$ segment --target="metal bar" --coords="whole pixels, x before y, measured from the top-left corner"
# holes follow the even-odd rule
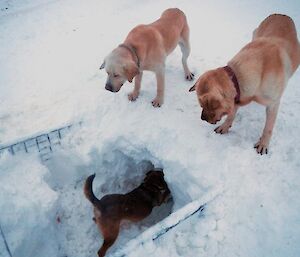
[[[49,137],[49,133],[48,132],[47,137],[49,144],[49,148],[52,153],[52,151],[51,142]]]
[[[154,237],[151,239],[154,241],[160,237],[165,234],[170,230],[177,226],[182,222],[186,220],[195,214],[200,211],[201,213],[204,209],[205,207],[205,203],[204,205],[202,205],[196,210],[192,213],[184,218],[185,219],[180,220],[176,223],[171,226],[166,228],[165,230],[158,234]]]
[[[5,246],[6,249],[10,257],[12,257],[12,253],[11,252],[7,241],[1,225],[0,223],[0,229],[1,235],[3,239]]]
[[[35,139],[38,150],[40,153],[40,150],[38,141],[38,137],[35,138]]]
[[[28,153],[27,146],[26,145],[26,141],[23,142],[26,153]]]
[[[10,146],[10,149],[13,156],[15,153],[13,149],[13,146],[16,144],[14,144]]]

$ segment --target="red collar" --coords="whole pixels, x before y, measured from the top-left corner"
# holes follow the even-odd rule
[[[237,93],[234,99],[234,100],[236,104],[240,103],[240,89],[238,81],[236,76],[234,72],[231,67],[229,67],[228,65],[222,68],[226,71],[226,72],[232,81],[233,83]]]

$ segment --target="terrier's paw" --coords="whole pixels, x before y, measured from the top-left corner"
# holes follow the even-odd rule
[[[186,80],[191,81],[194,79],[195,75],[193,73],[189,72],[189,73],[185,75]]]
[[[268,149],[269,141],[262,138],[260,138],[260,140],[255,144],[254,148],[256,148],[257,153],[262,155],[264,154],[268,154]]]
[[[232,125],[225,124],[225,123],[221,125],[214,130],[215,132],[220,134],[224,134],[228,133],[231,126]]]
[[[129,101],[134,101],[138,98],[139,94],[139,93],[132,91],[134,92],[129,93],[128,96]]]
[[[155,97],[157,98],[153,99],[152,103],[153,107],[161,107],[163,103],[163,99],[160,97]]]

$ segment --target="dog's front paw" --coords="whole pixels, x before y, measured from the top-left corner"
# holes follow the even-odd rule
[[[162,97],[158,97],[158,96],[154,99],[153,99],[152,103],[153,107],[161,107],[163,103],[163,98]]]
[[[133,92],[128,94],[128,97],[129,101],[134,101],[138,98],[139,94],[138,92],[133,91]]]
[[[228,133],[229,129],[230,129],[231,125],[225,124],[225,123],[221,125],[214,130],[215,132],[220,134],[224,134]]]
[[[189,73],[185,75],[186,80],[191,81],[193,80],[195,75],[193,73],[189,72]]]
[[[264,154],[268,154],[268,152],[269,140],[265,140],[264,138],[260,138],[260,140],[255,144],[254,148],[256,148],[257,153],[262,155]]]

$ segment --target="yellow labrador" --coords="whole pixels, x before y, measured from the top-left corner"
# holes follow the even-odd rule
[[[100,69],[105,68],[108,75],[105,88],[112,92],[118,92],[127,79],[130,83],[135,77],[135,83],[133,92],[128,95],[130,101],[136,100],[140,92],[142,76],[144,70],[152,71],[155,73],[157,82],[157,94],[152,103],[154,107],[162,106],[164,98],[165,76],[165,61],[167,56],[176,48],[177,44],[181,47],[183,68],[185,73],[186,80],[192,80],[194,76],[190,71],[187,64],[187,59],[190,53],[189,34],[189,29],[185,14],[180,10],[175,8],[166,10],[157,21],[147,25],[140,25],[131,30],[124,42],[112,51],[105,59]]]
[[[214,124],[221,120],[222,116],[227,115],[225,122],[214,130],[218,133],[227,133],[232,124],[239,106],[245,105],[253,101],[266,106],[266,121],[264,129],[260,139],[255,145],[257,152],[264,155],[268,152],[268,148],[276,118],[281,97],[285,88],[289,78],[293,75],[300,63],[300,47],[294,22],[291,18],[285,15],[273,14],[266,18],[253,33],[253,38],[251,42],[241,49],[239,53],[229,62],[227,66],[208,71],[200,77],[190,91],[196,90],[199,102],[203,109],[201,115],[201,119]]]

